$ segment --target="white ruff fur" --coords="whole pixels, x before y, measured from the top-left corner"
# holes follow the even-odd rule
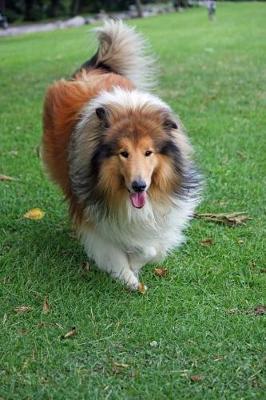
[[[184,239],[182,232],[193,214],[197,201],[181,200],[174,200],[172,205],[166,208],[152,205],[148,200],[142,209],[134,209],[128,199],[125,209],[121,208],[117,215],[112,218],[104,218],[98,222],[95,230],[84,230],[80,231],[81,240],[84,246],[88,257],[93,259],[99,268],[109,273],[114,277],[124,281],[131,289],[136,290],[139,286],[138,272],[143,265],[150,262],[161,262],[171,250],[181,244]]]

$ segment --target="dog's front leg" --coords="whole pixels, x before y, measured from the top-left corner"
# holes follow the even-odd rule
[[[141,268],[141,267],[148,263],[153,261],[153,260],[156,256],[157,253],[155,247],[150,246],[145,248],[143,248],[142,251],[137,252],[139,253],[130,253],[129,256],[129,260],[131,269],[133,270],[137,277]]]
[[[90,231],[82,234],[82,241],[84,245],[88,257],[93,259],[99,268],[100,269],[109,273],[113,277],[122,281],[132,290],[138,290],[140,286],[140,283],[137,277],[133,272],[130,267],[128,258],[127,254],[121,251],[121,250],[98,234]]]

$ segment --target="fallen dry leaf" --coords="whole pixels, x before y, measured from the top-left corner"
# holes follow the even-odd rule
[[[262,386],[261,382],[258,377],[254,376],[255,377],[251,377],[250,382],[251,380],[251,386],[254,388],[260,388]]]
[[[238,151],[236,152],[239,157],[241,160],[245,160],[247,157],[245,153],[240,151]]]
[[[154,270],[154,274],[157,276],[162,277],[166,276],[168,272],[168,269],[166,268],[158,267],[160,268],[155,268]]]
[[[143,283],[139,283],[138,290],[141,294],[145,294],[147,290],[147,288]]]
[[[112,365],[112,372],[115,374],[121,374],[125,369],[129,368],[129,365],[128,364],[113,362]]]
[[[82,265],[83,272],[84,271],[89,272],[91,269],[89,262],[84,262]]]
[[[247,310],[241,310],[236,308],[227,310],[227,313],[232,314],[243,314],[254,315],[259,316],[257,315],[262,315],[266,314],[266,305],[257,305],[257,306],[251,309]]]
[[[215,361],[215,362],[224,360],[224,356],[220,356],[219,355],[215,356],[216,357],[212,360],[214,361]]]
[[[195,218],[202,219],[206,221],[224,224],[230,226],[235,226],[245,224],[247,221],[252,219],[244,212],[236,212],[234,213],[218,213],[220,214],[208,213],[199,214],[197,213],[195,214]]]
[[[3,317],[2,324],[4,325],[6,323],[7,319],[7,314],[5,313]]]
[[[200,241],[201,246],[202,245],[205,246],[209,246],[213,245],[214,241],[212,238],[207,238]]]
[[[37,145],[35,149],[35,150],[37,157],[37,158],[41,159],[41,146],[39,145]]]
[[[0,174],[0,181],[12,181],[16,180],[16,178]]]
[[[46,323],[42,321],[43,322],[39,322],[36,326],[38,328],[43,328],[47,326],[47,324]]]
[[[61,339],[67,339],[72,337],[76,335],[77,334],[76,327],[72,327],[72,329],[64,335],[61,336]]]
[[[222,200],[218,202],[219,206],[223,207],[227,206],[228,202],[223,200]]]
[[[9,276],[4,276],[3,279],[3,284],[9,284],[11,281],[11,277]],[[8,249],[10,248],[8,247],[7,247]]]
[[[257,315],[262,315],[266,314],[266,306],[264,305],[259,305],[255,307],[253,311],[254,314]]]
[[[25,213],[23,216],[25,218],[33,220],[39,220],[43,218],[45,214],[45,212],[38,208],[34,208]]]
[[[191,381],[194,382],[199,382],[203,380],[203,376],[199,375],[192,375],[190,378]]]
[[[22,306],[16,307],[14,310],[15,312],[19,314],[20,313],[24,313],[28,312],[32,310],[32,307],[23,305]]]
[[[227,312],[229,314],[236,314],[240,313],[240,310],[237,308],[231,308],[233,309],[228,309]]]
[[[20,329],[16,332],[19,332],[17,333],[23,336],[28,334],[29,331],[26,329],[22,329],[24,328]]]
[[[253,260],[249,262],[249,267],[255,270],[257,270],[257,262]]]
[[[50,309],[50,304],[49,306],[47,295],[44,300],[43,307],[43,313],[47,314],[48,313]]]
[[[17,156],[18,155],[18,151],[14,150],[10,150],[12,151],[9,151],[9,154],[12,156]]]
[[[113,362],[113,366],[119,368],[129,368],[129,365],[124,363]]]

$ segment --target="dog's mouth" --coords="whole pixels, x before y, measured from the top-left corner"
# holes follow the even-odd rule
[[[139,209],[143,207],[145,205],[147,194],[146,192],[133,192],[135,193],[130,193],[130,197],[131,203],[134,208],[138,208]]]

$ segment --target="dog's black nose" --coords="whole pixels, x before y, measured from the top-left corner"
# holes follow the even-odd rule
[[[132,189],[136,192],[143,192],[146,188],[146,183],[144,181],[140,180],[136,181],[133,181],[132,184]]]

